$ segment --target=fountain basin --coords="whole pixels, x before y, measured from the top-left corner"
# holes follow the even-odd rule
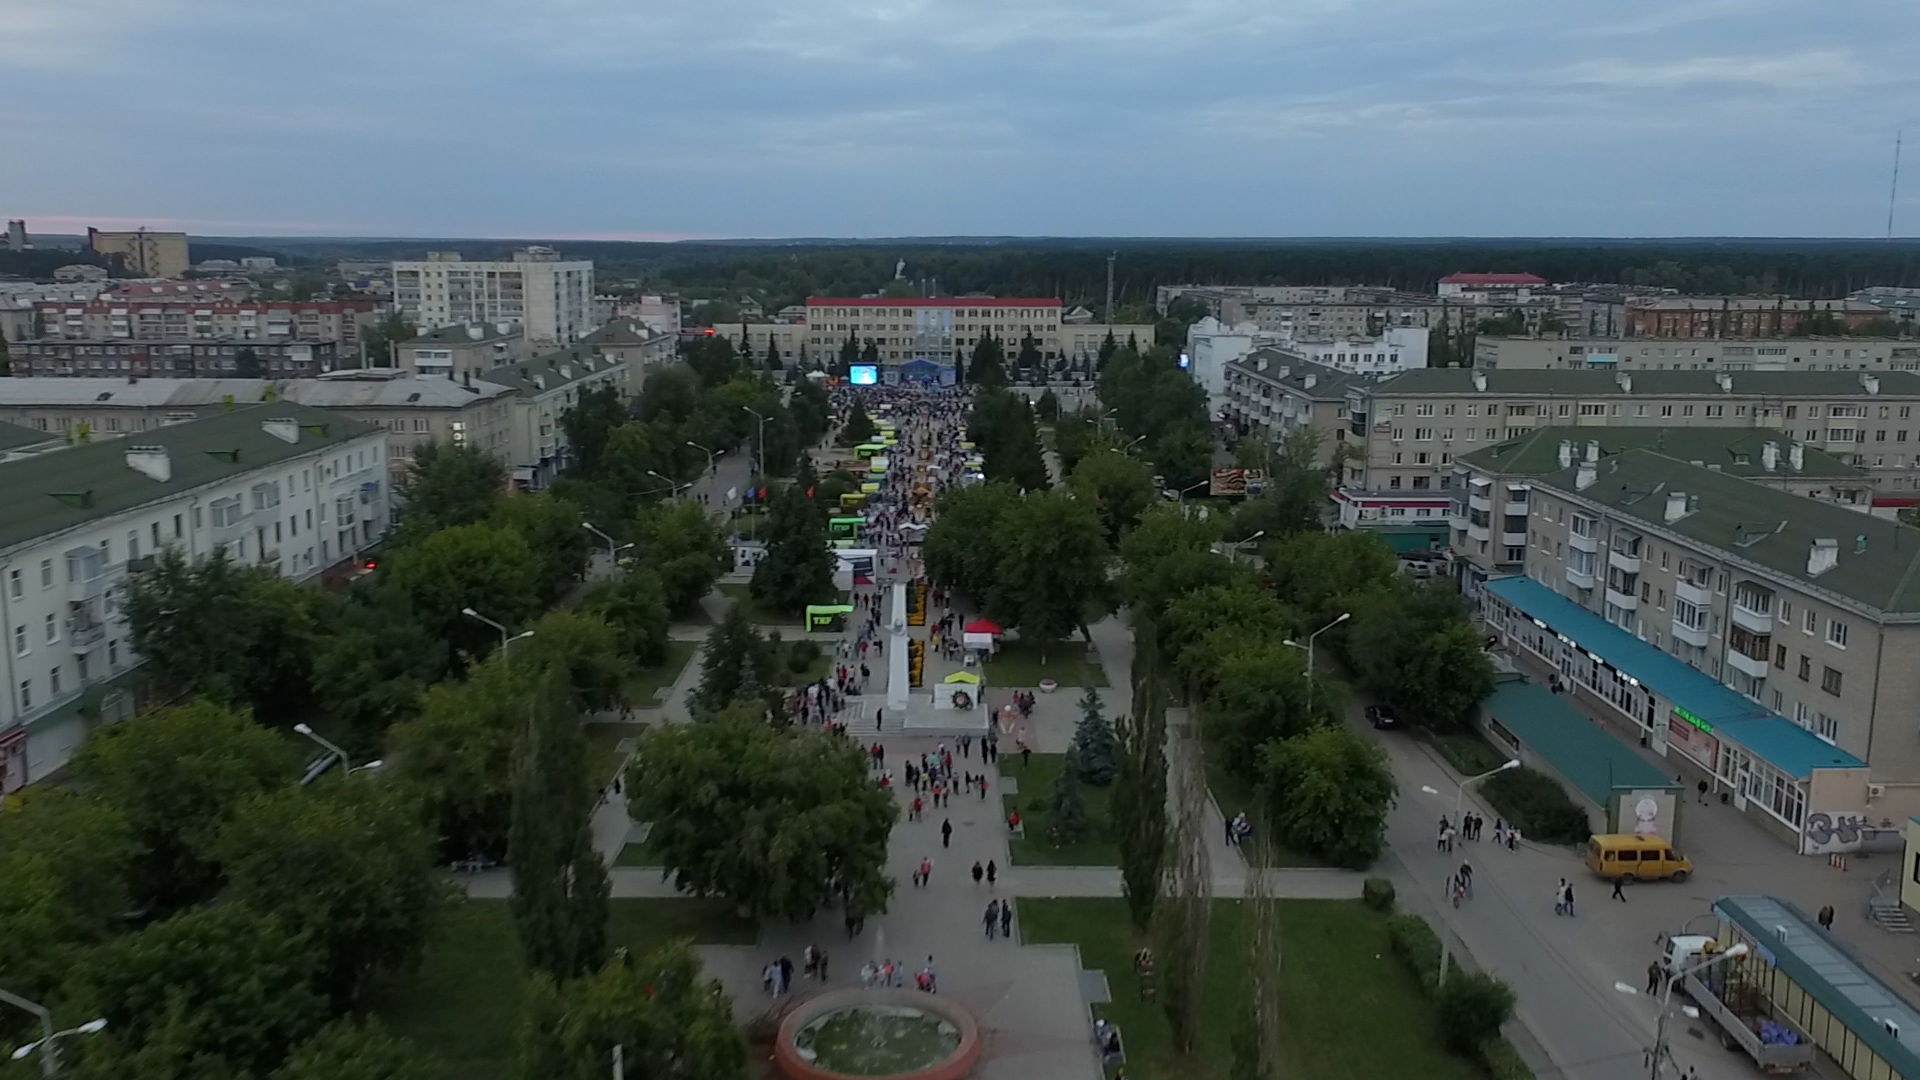
[[[952,1001],[917,991],[887,988],[830,991],[797,1004],[783,1019],[774,1043],[774,1056],[782,1076],[790,1080],[957,1080],[972,1070],[981,1052],[978,1022],[963,1008]],[[855,1031],[883,1036],[884,1046],[860,1046]]]

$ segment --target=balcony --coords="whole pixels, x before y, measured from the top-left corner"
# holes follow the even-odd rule
[[[1609,549],[1608,560],[1609,567],[1627,574],[1638,575],[1641,570],[1641,560],[1638,554],[1638,547],[1625,551],[1618,547]]]
[[[1741,582],[1735,586],[1730,607],[1730,617],[1733,624],[1758,635],[1767,635],[1772,632],[1773,626],[1771,610],[1774,604],[1772,591],[1758,588],[1748,582]]]
[[[1610,586],[1606,590],[1606,599],[1609,604],[1624,610],[1631,611],[1637,610],[1638,598],[1636,594],[1628,592],[1621,592]]]
[[[1489,484],[1479,483],[1469,487],[1468,500],[1469,508],[1484,511],[1491,512],[1492,506]]]
[[[1526,516],[1529,512],[1529,503],[1530,489],[1523,487],[1508,488],[1503,512],[1509,515]]]
[[[1593,573],[1578,571],[1570,563],[1565,571],[1566,580],[1575,587],[1584,590],[1591,590],[1596,585],[1596,579]]]
[[[94,621],[76,622],[68,621],[67,634],[71,648],[74,653],[83,655],[93,652],[105,638],[106,630],[104,624]]]
[[[1598,554],[1599,548],[1598,535],[1584,535],[1570,528],[1568,534],[1568,546],[1574,549]]]
[[[1757,679],[1765,679],[1770,671],[1767,658],[1756,658],[1749,656],[1737,649],[1728,649],[1726,656],[1726,663],[1735,670]]]
[[[1526,547],[1529,541],[1529,534],[1525,531],[1517,532],[1502,532],[1501,541],[1505,546],[1516,547]]]
[[[1700,607],[1710,606],[1711,599],[1706,585],[1697,583],[1690,579],[1682,578],[1675,581],[1674,594],[1677,598]]]
[[[1676,618],[1672,622],[1672,633],[1673,637],[1694,646],[1703,648],[1708,644],[1709,636],[1707,629],[1703,626],[1697,628],[1686,624]]]

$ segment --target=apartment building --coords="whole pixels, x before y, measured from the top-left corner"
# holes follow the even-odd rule
[[[1780,338],[1795,334],[1803,321],[1820,315],[1840,322],[1850,331],[1887,317],[1885,308],[1862,299],[1791,299],[1783,297],[1665,296],[1632,298],[1626,305],[1627,334],[1634,337],[1675,338]]]
[[[563,261],[553,248],[533,246],[517,250],[508,261],[466,261],[459,252],[429,252],[425,260],[393,262],[394,307],[417,326],[427,330],[452,325],[514,323],[522,325],[531,344],[549,347],[572,343],[593,329],[593,265],[591,261]]]
[[[1298,361],[1278,351],[1264,349],[1226,365],[1226,401],[1221,417],[1234,426],[1240,435],[1276,444],[1298,433],[1308,432],[1316,439],[1316,464],[1323,467],[1344,456],[1353,442],[1347,413],[1349,386],[1364,381],[1360,376],[1322,365]]]
[[[175,278],[183,276],[189,267],[188,235],[183,232],[158,232],[145,229],[130,231],[102,231],[88,227],[88,247],[97,255],[120,260],[128,271],[143,277],[162,278]]]
[[[1546,280],[1530,273],[1505,273],[1459,272],[1440,278],[1436,290],[1439,297],[1481,304],[1523,302],[1530,299],[1535,291],[1548,288],[1549,284]]]
[[[1557,471],[1533,482],[1528,500],[1526,577],[1490,580],[1486,612],[1503,637],[1553,667],[1667,759],[1810,852],[1841,849],[1881,828],[1920,810],[1920,625],[1920,530],[1643,449]]]
[[[419,377],[449,378],[460,381],[481,377],[485,372],[509,363],[515,363],[531,358],[531,350],[522,327],[513,323],[452,325],[429,330],[396,346],[398,366]]]
[[[1629,450],[1646,449],[1703,468],[1740,477],[1793,494],[1858,508],[1871,507],[1878,478],[1871,473],[1793,439],[1785,432],[1726,427],[1605,427],[1548,426],[1455,457],[1449,516],[1455,570],[1463,593],[1478,603],[1483,584],[1492,577],[1522,573],[1526,556],[1528,496],[1534,480],[1584,461],[1603,462]]]
[[[1525,337],[1480,336],[1475,343],[1475,367],[1515,370],[1693,371],[1909,371],[1920,369],[1920,343],[1890,339],[1812,337],[1669,341],[1663,339],[1554,336]]]
[[[920,358],[949,363],[968,356],[982,338],[999,338],[1011,358],[1028,337],[1046,361],[1095,357],[1109,333],[1122,348],[1131,341],[1143,350],[1155,344],[1152,324],[1115,325],[1062,323],[1062,302],[1052,298],[1002,298],[977,296],[933,298],[807,298],[805,323],[798,328],[811,356],[834,356],[850,336],[862,346],[874,344],[885,362]],[[748,326],[750,337],[764,348],[763,333],[781,329],[777,324]]]
[[[581,395],[610,389],[624,399],[636,393],[640,382],[634,367],[614,357],[603,355],[586,342],[560,352],[544,355],[534,360],[500,367],[484,374],[484,385],[506,386],[512,393],[505,399],[510,415],[507,439],[496,453],[507,465],[515,484],[534,492],[545,487],[569,463],[568,444],[561,422],[562,415],[577,404]]]
[[[1282,334],[1262,330],[1249,320],[1229,323],[1210,315],[1189,326],[1184,349],[1188,373],[1207,394],[1209,415],[1224,418],[1231,418],[1228,376],[1231,365],[1252,355],[1256,349],[1269,350],[1283,341]]]
[[[66,305],[85,305],[108,288],[106,282],[89,282],[66,284],[48,284],[28,282],[0,282],[0,339],[10,343],[22,342],[40,336],[38,305],[44,302],[55,302]]]
[[[513,390],[492,382],[410,377],[398,369],[363,369],[338,372],[324,378],[289,381],[264,392],[382,429],[388,440],[387,466],[396,481],[407,473],[417,450],[428,443],[474,447],[506,462],[513,439]]]
[[[294,580],[313,578],[380,541],[389,519],[383,433],[335,415],[275,401],[143,433],[136,439],[89,443],[0,464],[0,488],[9,494],[9,513],[0,516],[0,628],[4,628],[5,695],[0,695],[0,790],[14,790],[60,769],[91,729],[132,715],[130,672],[141,662],[130,646],[124,606],[128,581],[158,553],[172,548],[199,559],[219,550],[242,564],[267,567]]]
[[[678,338],[676,334],[660,330],[634,319],[617,318],[589,332],[578,344],[601,356],[607,357],[628,365],[632,393],[637,393],[647,374],[660,365],[673,362],[677,356]]]
[[[335,341],[255,340],[234,339],[202,340],[185,343],[87,339],[38,339],[10,347],[14,377],[123,378],[219,378],[242,377],[299,378],[315,376],[335,369],[340,350]]]
[[[378,305],[370,299],[283,301],[169,298],[134,299],[114,292],[80,303],[49,300],[35,304],[36,336],[42,340],[178,342],[183,341],[300,341],[337,343],[343,354],[356,355],[365,331],[378,319]]]
[[[1881,309],[1881,316],[1891,321],[1903,331],[1911,335],[1916,324],[1916,317],[1920,315],[1920,289],[1904,287],[1875,286],[1850,293],[1847,299],[1871,304]]]

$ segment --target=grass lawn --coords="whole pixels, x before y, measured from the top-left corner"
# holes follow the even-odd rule
[[[521,990],[524,974],[519,948],[506,900],[465,900],[452,910],[432,942],[417,973],[382,996],[374,1011],[393,1028],[412,1039],[441,1063],[439,1074],[449,1080],[500,1080],[510,1074],[519,1034]],[[681,936],[699,943],[751,944],[757,936],[753,923],[737,919],[725,902],[674,898],[610,900],[608,950],[622,946],[641,954]]]
[[[1024,767],[1018,754],[1002,758],[1001,773],[1018,778],[1019,796],[1002,796],[1003,813],[1017,802],[1027,837],[1009,840],[1010,861],[1018,865],[1117,866],[1119,859],[1117,841],[1111,830],[1110,789],[1081,784],[1090,827],[1085,838],[1076,843],[1056,848],[1048,839],[1045,807],[1057,777],[1065,761],[1065,755],[1035,753]]]
[[[625,867],[658,868],[664,865],[663,857],[655,851],[650,843],[643,841],[624,845],[620,853],[616,856],[615,865]]]
[[[1482,1080],[1477,1063],[1450,1055],[1440,1045],[1434,1017],[1413,976],[1389,949],[1384,915],[1345,901],[1280,901],[1285,1061],[1279,1075],[1329,1080]],[[1141,1001],[1131,956],[1145,941],[1131,928],[1123,899],[1019,899],[1018,924],[1024,943],[1076,943],[1085,968],[1105,970],[1114,1001],[1093,1007],[1096,1015],[1120,1025],[1127,1056],[1126,1075],[1136,1080],[1222,1080],[1230,1063],[1229,1041],[1240,1022],[1249,989],[1247,949],[1241,935],[1241,901],[1215,901],[1205,979],[1201,1045],[1194,1059],[1178,1059],[1171,1049],[1169,1028],[1160,1004]],[[1170,958],[1158,957],[1162,986]]]
[[[672,687],[698,647],[695,642],[669,640],[666,644],[666,660],[658,666],[637,670],[626,680],[623,692],[634,704],[635,708],[644,708],[657,705],[656,695],[661,689]]]
[[[1039,648],[1032,643],[1005,642],[986,665],[985,678],[990,687],[1036,688],[1042,678],[1052,678],[1062,687],[1109,686],[1095,654],[1086,643],[1078,641],[1058,642],[1048,648],[1045,663],[1041,661]]]
[[[809,663],[804,671],[794,672],[789,665],[783,665],[782,671],[788,687],[797,687],[820,681],[826,677],[833,662],[833,656],[831,650],[823,648],[822,653]]]
[[[584,726],[588,747],[588,765],[596,790],[605,788],[611,781],[626,756],[618,747],[623,740],[637,738],[645,729],[643,724],[593,723]]]
[[[1455,771],[1464,777],[1478,776],[1498,768],[1507,759],[1477,732],[1469,732],[1437,735],[1421,730],[1416,735],[1432,744]]]

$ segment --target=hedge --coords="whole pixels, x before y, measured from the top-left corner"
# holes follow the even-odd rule
[[[1440,966],[1441,943],[1433,929],[1424,919],[1410,915],[1396,915],[1388,917],[1387,926],[1392,951],[1414,972],[1427,998],[1437,1001],[1439,990],[1438,977]],[[1497,1036],[1479,1044],[1477,1056],[1493,1080],[1533,1080],[1534,1075],[1506,1038]],[[1453,966],[1457,977],[1463,975],[1456,962]]]
[[[1396,897],[1395,887],[1391,881],[1385,878],[1369,877],[1363,883],[1362,901],[1372,910],[1385,912],[1392,910]]]
[[[1496,774],[1481,785],[1482,796],[1507,822],[1519,826],[1524,838],[1551,844],[1583,845],[1591,835],[1590,821],[1585,810],[1573,802],[1560,783],[1545,774],[1527,767],[1519,767]]]

